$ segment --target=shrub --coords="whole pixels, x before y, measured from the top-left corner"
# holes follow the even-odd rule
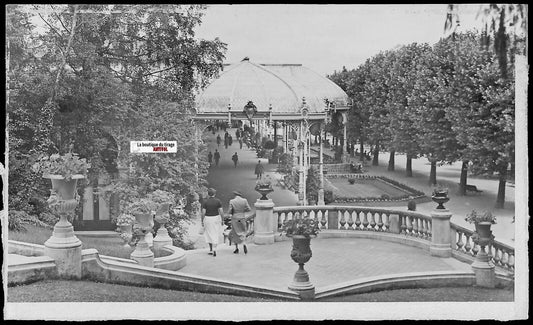
[[[416,211],[416,202],[412,199],[408,201],[407,207],[409,211]]]
[[[335,201],[335,197],[333,191],[331,190],[325,190],[324,195],[324,200],[325,204],[329,204],[334,202]]]
[[[16,211],[8,211],[8,229],[15,231],[26,231],[24,225],[29,224],[42,227],[51,228],[51,226],[46,224],[41,221],[35,216],[31,215],[24,211],[14,210]]]
[[[272,140],[269,140],[265,141],[265,142],[263,146],[266,149],[274,149],[276,148],[276,144]]]
[[[355,182],[355,179],[353,178],[349,178],[348,181],[352,186]]]
[[[382,200],[390,200],[390,196],[387,194],[382,194],[381,197]]]

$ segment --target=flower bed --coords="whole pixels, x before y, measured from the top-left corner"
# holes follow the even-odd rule
[[[410,187],[397,181],[381,176],[358,174],[349,173],[351,174],[344,174],[328,175],[327,179],[346,179],[347,181],[352,180],[373,180],[380,181],[395,189],[408,193],[397,195],[392,195],[385,193],[378,196],[368,196],[364,197],[360,196],[353,196],[337,195],[334,201],[335,203],[378,202],[396,202],[425,197],[423,192]]]

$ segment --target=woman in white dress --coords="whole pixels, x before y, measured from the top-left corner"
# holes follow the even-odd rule
[[[202,213],[201,217],[202,227],[204,227],[204,236],[206,241],[209,245],[209,253],[216,257],[216,248],[218,244],[219,238],[222,232],[223,218],[223,210],[221,201],[215,197],[216,193],[216,189],[210,188],[208,190],[208,197],[202,204]]]

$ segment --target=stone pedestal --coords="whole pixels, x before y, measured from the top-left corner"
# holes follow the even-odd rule
[[[145,239],[148,244],[149,247],[153,247],[154,236],[153,235],[151,232],[149,232],[145,235]]]
[[[450,223],[451,213],[446,209],[436,209],[431,213],[432,223],[432,241],[430,247],[430,254],[434,256],[443,257],[451,257],[451,242]]]
[[[475,260],[471,266],[475,274],[476,278],[476,285],[481,287],[494,288],[496,283],[495,274],[495,266],[486,252],[484,246],[482,246],[481,249],[476,256]]]
[[[315,288],[313,284],[309,280],[309,276],[307,272],[303,267],[305,264],[299,264],[299,269],[295,273],[292,283],[287,287],[291,290],[299,294],[300,298],[303,300],[313,300],[315,297]]]
[[[75,236],[72,224],[67,219],[67,214],[74,210],[78,203],[77,199],[59,200],[50,205],[51,209],[60,214],[60,220],[55,224],[52,236],[44,243],[44,254],[54,259],[56,264],[59,277],[66,279],[81,279],[81,258],[82,242]]]
[[[254,240],[253,238],[255,244],[273,244],[275,240],[274,239],[274,225],[275,223],[277,228],[277,222],[274,217],[273,210],[274,205],[273,200],[270,199],[266,200],[257,200],[254,205],[256,209],[256,215],[254,221]]]
[[[138,242],[136,246],[136,249],[131,253],[130,258],[138,262],[138,264],[143,266],[154,267],[154,254],[150,249],[148,244],[145,238],[146,236],[145,234]]]
[[[324,191],[323,189],[319,189],[318,192],[318,198],[317,205],[325,205],[324,195]]]
[[[168,245],[172,245],[172,238],[169,236],[168,231],[164,225],[161,225],[158,230],[156,234],[155,238],[153,238],[153,247],[155,251],[157,251],[161,250],[164,246]]]

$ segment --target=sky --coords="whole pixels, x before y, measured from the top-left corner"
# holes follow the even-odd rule
[[[299,63],[324,76],[341,70],[344,65],[348,70],[355,68],[377,53],[415,42],[433,44],[443,36],[447,8],[447,4],[415,5],[307,5],[264,4],[260,5],[209,5],[202,20],[202,24],[196,29],[196,36],[205,39],[213,39],[217,37],[228,45],[225,63],[236,63],[249,56],[251,62],[260,63]],[[480,4],[470,5],[459,5],[459,15],[461,22],[457,32],[481,27],[481,22],[475,19]]]

